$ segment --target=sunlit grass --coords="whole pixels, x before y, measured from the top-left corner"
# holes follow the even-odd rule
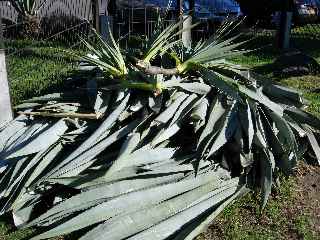
[[[34,48],[32,44],[28,47],[30,43],[27,41],[13,41],[6,44],[6,60],[8,75],[11,91],[12,100],[14,105],[25,99],[35,96],[37,96],[50,91],[58,90],[63,85],[63,81],[67,78],[68,73],[75,68],[77,63],[74,58],[62,52],[68,48],[51,45],[45,47],[41,44]]]

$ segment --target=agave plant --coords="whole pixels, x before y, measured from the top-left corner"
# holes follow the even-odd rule
[[[110,35],[110,41],[104,42],[98,35],[95,44],[83,41],[91,53],[81,58],[87,62],[80,67],[88,80],[85,86],[73,92],[52,94],[31,99],[18,106],[21,116],[0,130],[1,182],[1,199],[2,213],[12,211],[17,224],[23,227],[39,226],[43,232],[31,239],[46,239],[83,229],[81,240],[110,239],[192,239],[202,232],[228,204],[252,190],[260,188],[262,196],[261,206],[265,207],[278,171],[290,174],[296,163],[310,147],[314,150],[316,157],[320,161],[320,148],[317,141],[319,133],[320,120],[305,111],[306,103],[298,92],[275,84],[243,67],[228,62],[225,58],[247,52],[239,49],[245,42],[235,43],[239,36],[229,37],[229,33],[237,26],[239,22],[226,22],[214,37],[198,43],[191,49],[184,49],[178,37],[180,33],[177,24],[173,24],[154,37],[139,51],[121,49]],[[48,195],[55,199],[54,204],[45,213],[36,215],[34,211]]]
[[[19,15],[20,23],[22,25],[24,33],[25,34],[33,35],[38,33],[40,29],[40,20],[38,14],[38,10],[43,6],[44,6],[47,1],[46,0],[39,2],[35,0],[11,0],[8,2],[10,2]]]

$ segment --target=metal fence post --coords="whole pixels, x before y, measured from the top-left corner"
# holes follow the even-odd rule
[[[182,40],[184,47],[189,48],[191,48],[192,42],[192,34],[191,30],[192,22],[192,16],[188,14],[184,14],[182,15],[183,23],[183,30],[184,30],[182,34]]]
[[[283,2],[283,6],[282,8],[280,21],[279,36],[279,47],[284,50],[289,49],[290,47],[291,27],[292,23],[293,9],[293,1],[291,0],[286,0]]]
[[[182,25],[183,25],[182,28],[184,30],[182,33],[182,40],[183,44],[186,48],[190,48],[192,44],[192,29],[191,29],[193,18],[193,14],[195,6],[195,1],[193,0],[180,0],[179,5],[180,3],[180,13],[182,17],[183,22]]]
[[[280,48],[285,50],[289,48],[290,48],[290,39],[292,19],[293,13],[291,12],[282,12],[281,14],[280,33]]]
[[[113,17],[111,16],[104,15],[100,15],[100,33],[102,37],[104,40],[108,40],[110,32],[112,35],[113,33]]]
[[[94,0],[94,4],[95,8],[94,7],[95,17],[94,15],[95,23],[95,28],[97,32],[100,32],[100,0]]]

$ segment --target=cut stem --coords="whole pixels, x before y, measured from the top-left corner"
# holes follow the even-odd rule
[[[154,92],[161,93],[163,89],[162,85],[159,83],[152,83],[138,82],[134,82],[122,81],[121,84],[123,88],[133,89],[137,89],[141,90],[150,91]]]
[[[40,112],[20,112],[22,111],[16,113],[20,115],[35,116],[47,117],[60,118],[71,118],[88,119],[97,120],[102,118],[103,116],[103,114],[89,113],[90,114],[80,113],[58,113]]]

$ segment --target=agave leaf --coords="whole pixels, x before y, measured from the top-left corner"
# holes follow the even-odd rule
[[[198,145],[208,136],[209,136],[213,129],[217,121],[222,117],[226,110],[223,106],[220,97],[216,97],[214,101],[211,105],[212,107],[210,110],[210,115],[207,123],[205,128],[202,133],[199,139],[199,143]]]
[[[198,52],[187,60],[186,63],[206,64],[219,59],[224,58],[228,58],[236,56],[242,55],[249,52],[248,50],[242,51],[241,50],[237,51],[235,49],[244,44],[252,40],[249,40],[241,42],[234,44],[230,44],[230,42],[235,39],[232,39],[232,38],[217,44],[211,44]]]
[[[292,105],[300,108],[304,105],[304,101],[302,97],[302,93],[299,92],[295,90],[285,87],[277,85],[272,84],[268,84],[268,85],[263,86],[263,92],[270,97],[272,97],[272,100],[288,105]]]
[[[183,79],[180,79],[182,78],[178,76],[178,77],[174,75],[170,80],[165,81],[162,83],[163,87],[167,89],[174,88],[178,86],[182,83]]]
[[[226,117],[226,118],[222,127],[219,131],[219,133],[214,141],[212,146],[207,157],[208,158],[214,154],[215,153],[229,141],[233,136],[236,130],[239,126],[238,127],[237,116],[237,107],[235,103],[231,110]]]
[[[129,155],[124,156],[116,160],[112,165],[108,173],[113,173],[122,169],[123,168],[132,166],[136,165],[136,166],[148,164],[156,162],[160,162],[164,160],[172,158],[175,152],[175,149],[171,148],[158,148],[154,149],[140,149],[136,151]]]
[[[154,38],[150,40],[149,45],[146,51],[146,53],[143,59],[145,62],[149,63],[159,52],[163,51],[168,44],[168,41],[170,45],[170,39],[174,39],[173,38],[175,35],[176,30],[180,27],[181,23],[181,21],[177,22],[179,23],[174,23],[169,25],[165,30],[156,36],[152,37]]]
[[[202,156],[204,156],[213,138],[218,134],[221,129],[227,115],[227,110],[229,109],[225,109],[222,104],[220,96],[219,96],[215,99],[215,103],[212,106],[211,112],[207,123],[205,128],[201,134],[201,135],[198,142],[197,148],[202,154]],[[219,122],[223,122],[220,125]]]
[[[306,131],[308,139],[313,150],[315,154],[318,161],[319,166],[320,164],[320,147],[318,142],[311,128],[307,125],[303,125],[303,127]]]
[[[82,172],[85,169],[91,165],[92,165],[93,161],[92,160],[109,146],[115,142],[122,138],[131,132],[138,126],[141,121],[142,120],[136,120],[102,140],[98,143],[77,157],[75,160],[61,168],[57,170],[51,175],[49,175],[49,178],[64,177],[68,177],[75,176]],[[87,167],[81,169],[81,166],[87,164]]]
[[[250,152],[252,148],[252,145],[255,133],[253,120],[251,107],[250,106],[248,102],[247,101],[246,112],[243,112],[243,115],[240,111],[239,117],[240,119],[240,123],[242,126],[243,131],[244,129],[245,134],[248,139],[248,149],[246,149]]]
[[[95,55],[88,55],[83,57],[83,59],[93,65],[97,66],[108,73],[117,77],[120,77],[127,74],[128,72],[123,56],[111,33],[109,31],[109,37],[110,41],[108,43],[104,41],[96,31],[94,31],[98,43],[94,46],[90,44],[90,43],[83,39],[82,40],[83,44]]]
[[[210,63],[203,65],[206,67],[213,70],[218,72],[222,70],[228,70],[232,72],[234,74],[242,76],[248,79],[249,80],[251,80],[248,76],[244,74],[249,72],[247,67],[239,65],[234,64],[230,62],[225,59],[220,59],[209,62]]]
[[[298,158],[297,152],[298,154],[298,146],[295,135],[294,134],[289,124],[282,118],[278,115],[274,113],[270,113],[271,118],[272,118],[275,123],[278,130],[279,130],[278,137],[279,135],[279,139],[287,153],[293,152],[295,158],[295,162],[296,161],[300,160]]]
[[[262,89],[263,88],[255,89],[250,89],[241,85],[238,85],[240,91],[246,95],[250,98],[262,104],[277,114],[282,117],[284,112],[284,109],[278,104],[277,104],[269,99],[268,97],[263,94]]]
[[[155,146],[167,140],[176,134],[181,128],[179,123],[175,123],[173,124],[167,128],[162,132],[160,132],[158,136],[155,137],[151,144],[153,146]]]
[[[272,161],[272,165],[274,168],[274,164],[282,170],[284,173],[289,174],[292,172],[293,165],[291,161],[290,162],[289,154],[285,149],[282,144],[277,135],[276,132],[275,126],[270,125],[272,124],[264,113],[262,111],[261,116],[261,120],[262,120],[266,136],[266,141],[268,142],[269,148],[270,149],[271,149],[273,155],[276,162],[274,163]]]
[[[218,177],[211,174],[201,176],[195,179],[187,180],[169,184],[135,192],[120,196],[117,198],[112,199],[88,210],[82,213],[62,224],[32,239],[33,240],[48,238],[61,235],[75,231],[113,217],[119,214],[130,213],[138,210],[139,209],[154,205],[178,195],[196,188],[216,179]],[[89,218],[91,222],[87,222]]]
[[[66,200],[55,206],[45,213],[30,223],[28,226],[41,225],[50,223],[51,224],[62,217],[65,217],[72,214],[76,212],[85,210],[114,198],[133,192],[140,190],[154,187],[160,185],[178,181],[182,178],[184,174],[178,174],[174,174],[165,176],[157,176],[149,178],[134,179],[126,180],[121,181],[110,184],[105,184],[79,194]]]
[[[168,81],[163,84],[164,87],[168,89],[171,88],[176,88],[178,87],[189,92],[198,94],[202,95],[206,95],[207,94],[211,91],[211,87],[209,85],[202,83],[197,82],[187,83],[182,83],[177,81],[176,83],[171,82],[173,81]],[[171,87],[168,87],[169,86]]]
[[[9,182],[12,177],[14,167],[13,169],[13,167],[9,167],[5,166],[3,173],[1,173],[0,184],[0,200],[4,195]],[[6,165],[6,162],[5,164],[1,163],[4,165]],[[1,162],[3,162],[2,160]]]
[[[23,103],[21,104],[16,106],[13,108],[19,110],[28,109],[34,109],[34,108],[42,106],[41,104],[37,103]]]
[[[299,123],[295,121],[290,117],[286,114],[285,113],[284,118],[288,123],[292,129],[293,129],[297,132],[300,137],[305,137],[307,134],[305,130],[303,128]]]
[[[22,226],[28,222],[32,217],[33,211],[36,205],[37,204],[38,204],[40,199],[40,195],[38,194],[33,194],[33,195],[26,193],[23,194],[19,196],[19,197],[12,206],[12,213],[14,221],[15,226],[18,227]]]
[[[149,107],[156,113],[158,114],[160,112],[162,105],[163,95],[162,95],[155,97],[153,96],[148,98],[149,101],[148,102]]]
[[[51,157],[50,155],[50,151],[52,150],[45,150],[37,154],[31,159],[27,158],[23,160],[18,161],[13,172],[7,188],[6,189],[6,195],[10,194],[13,195],[19,188],[23,187],[27,187],[30,182],[34,180],[34,177],[37,177],[37,173],[41,174],[37,170],[39,170],[39,166],[37,166],[42,159],[48,156],[45,155],[49,153],[49,156],[51,159],[46,158],[45,160],[47,160],[52,161],[52,157],[53,157],[57,156],[55,155]],[[34,169],[36,167],[36,171],[32,172],[30,177],[29,178],[30,172],[30,171]],[[19,200],[18,196],[16,201]],[[50,163],[45,163],[48,164]]]
[[[111,98],[111,96],[110,94],[105,92],[106,91],[98,91],[97,93],[95,102],[94,107],[95,112],[98,114],[104,115],[106,112],[109,106]]]
[[[1,160],[0,163],[0,174],[1,174],[7,170],[8,168],[12,163],[10,161],[6,160]],[[1,193],[0,195],[1,197]]]
[[[320,119],[319,119],[311,114],[304,111],[300,109],[293,107],[287,107],[285,110],[285,112],[290,118],[295,120],[297,123],[302,124],[307,124],[312,127],[316,129],[318,129],[320,125]]]
[[[139,143],[141,138],[140,133],[134,133],[128,136],[128,137],[121,148],[120,151],[118,158],[118,160],[122,158],[122,157],[126,157],[132,153],[137,147]]]
[[[226,191],[230,188],[230,180],[222,183],[216,182],[207,184],[198,188],[180,195],[174,198],[154,206],[151,208],[146,208],[128,215],[120,216],[111,219],[86,234],[81,240],[98,239],[112,239],[116,240],[120,239],[124,239],[151,227],[176,214],[193,205],[197,200],[201,199],[204,195],[208,194],[215,195],[211,191],[219,192]]]
[[[58,165],[56,169],[61,168],[68,164],[70,162],[76,163],[77,159],[85,152],[89,150],[90,150],[90,148],[101,140],[101,138],[104,138],[109,129],[112,127],[117,119],[127,106],[130,96],[130,94],[128,94],[118,107],[114,110],[100,126],[89,138],[85,141],[73,152],[64,160]],[[55,177],[55,175],[52,176]]]
[[[213,207],[231,196],[235,193],[237,189],[238,183],[237,179],[233,179],[234,183],[229,189],[224,189],[220,191],[218,189],[210,193],[205,197],[200,200],[196,201],[198,203],[193,206],[192,205],[188,208],[158,224],[129,238],[130,240],[135,239],[144,240],[152,238],[156,240],[165,239],[169,237],[181,229],[184,225]]]
[[[40,199],[41,199],[41,195],[33,192],[27,192],[27,191],[22,194],[20,194],[19,198],[15,201],[11,208],[13,212],[14,211],[19,211],[25,209],[23,208],[28,208],[31,206],[35,207],[34,206],[38,203],[39,203]]]
[[[189,172],[194,170],[194,167],[190,164],[182,164],[178,162],[174,162],[170,161],[172,162],[168,162],[161,165],[153,164],[150,165],[152,166],[146,166],[142,167],[143,170],[147,170],[149,171],[144,174],[139,174],[139,176],[141,176],[151,174],[168,174],[180,172]],[[202,167],[204,168],[208,166],[208,162],[203,162],[202,160],[201,165],[201,169]]]
[[[154,121],[155,124],[164,124],[166,123],[173,117],[177,110],[183,102],[187,99],[188,95],[183,93],[172,103],[172,104],[157,117]]]
[[[44,173],[45,169],[49,166],[56,157],[62,150],[63,149],[63,145],[60,143],[59,143],[52,146],[41,155],[41,157],[40,161],[37,166],[32,169],[33,170],[31,174],[28,178],[28,180],[25,184],[25,186],[29,187],[33,185],[35,182],[35,181],[39,180],[40,176],[45,174]]]
[[[55,93],[44,95],[45,96],[36,97],[23,101],[23,103],[46,103],[52,101],[66,101],[70,102],[74,101],[76,102],[82,100],[80,99],[86,95],[87,94],[83,91],[72,91],[74,92],[60,93]]]
[[[27,125],[27,119],[25,116],[21,116],[16,119],[8,123],[5,129],[1,131],[0,136],[0,155],[4,153],[1,152],[4,152],[10,149],[19,138],[21,139],[29,127]]]
[[[254,144],[259,147],[263,149],[267,149],[268,147],[268,145],[265,132],[264,126],[262,122],[261,117],[258,111],[258,110],[255,112],[256,126],[254,138]]]
[[[14,148],[10,149],[4,156],[4,158],[15,158],[28,155],[39,152],[46,149],[60,139],[61,136],[66,132],[68,128],[64,120],[61,120],[51,126],[42,125],[32,136],[27,136],[25,141],[21,142],[19,140]]]
[[[242,35],[240,35],[239,34],[235,36],[225,40],[220,41],[213,36],[213,38],[209,38],[203,45],[203,46],[196,51],[192,57],[197,57],[206,53],[209,51],[218,52],[222,51],[222,48],[228,46],[234,41]]]
[[[216,88],[223,92],[226,95],[233,98],[234,100],[239,99],[239,97],[238,93],[236,89],[232,84],[231,82],[226,81],[222,78],[220,77],[223,75],[219,75],[210,70],[208,70],[204,68],[201,72],[203,76],[203,77],[211,86]]]
[[[272,153],[264,150],[261,150],[259,156],[260,162],[261,182],[261,188],[262,198],[261,207],[264,208],[265,208],[266,205],[268,200],[271,193],[272,184],[273,172],[272,164],[270,160]]]
[[[202,222],[198,226],[194,226],[198,224],[192,224],[192,223],[187,227],[178,233],[173,239],[176,240],[192,240],[194,239],[207,229],[209,226],[220,213],[229,205],[235,200],[238,198],[240,198],[250,192],[251,191],[247,187],[243,186],[237,192],[224,202],[217,207],[210,215],[203,220],[201,220]]]
[[[193,107],[199,103],[199,101],[196,94],[191,94],[193,95],[189,95],[188,97],[181,105],[174,115],[170,123],[170,127],[171,126],[176,123],[179,119],[181,119],[189,112],[190,112]]]
[[[28,160],[30,160],[26,157],[21,159],[16,163],[16,164],[11,167],[13,170],[11,175],[8,184],[5,189],[3,195],[4,193],[3,197],[13,197],[9,195],[13,195],[14,192],[17,188],[17,183],[15,182],[16,178],[20,175],[23,170],[23,169],[27,163]]]
[[[199,104],[193,109],[191,116],[191,118],[197,121],[197,120],[201,121],[205,121],[206,120],[207,112],[209,104],[209,103],[207,98],[203,98]]]
[[[90,172],[85,174],[81,173],[81,175],[70,177],[63,177],[58,178],[46,179],[50,182],[56,183],[72,187],[86,191],[101,185],[118,181],[121,181],[130,178],[136,177],[137,173],[140,169],[141,168],[135,166],[129,168],[123,169],[119,172],[115,172],[114,174],[108,174],[108,176],[106,176],[107,169],[95,169],[94,172]],[[92,170],[91,166],[88,170]]]

